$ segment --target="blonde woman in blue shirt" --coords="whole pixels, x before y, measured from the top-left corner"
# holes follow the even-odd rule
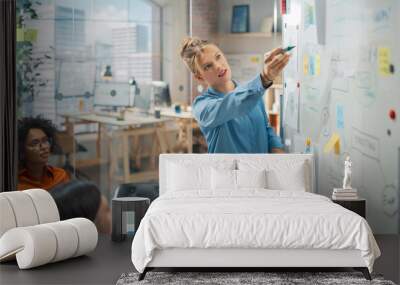
[[[207,142],[209,153],[283,153],[283,146],[280,139],[275,133],[269,123],[262,98],[265,90],[271,86],[275,77],[279,74],[289,61],[290,55],[286,53],[280,48],[275,49],[265,55],[263,69],[254,79],[243,85],[239,85],[231,79],[231,69],[223,53],[216,45],[195,37],[189,37],[184,40],[182,46],[180,54],[186,65],[198,81],[207,85],[208,89],[200,95],[196,97],[193,103],[193,113]]]

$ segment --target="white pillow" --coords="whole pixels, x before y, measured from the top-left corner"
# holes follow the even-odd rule
[[[266,170],[255,171],[245,170],[240,170],[218,169],[212,168],[211,174],[212,178],[212,186],[211,186],[213,190],[237,190],[241,188],[267,188]]]
[[[267,171],[266,177],[268,189],[281,190],[292,190],[307,191],[311,192],[311,168],[309,159],[299,158],[290,158],[282,157],[278,154],[273,157],[267,158],[238,159],[238,166],[239,170],[250,170],[254,171],[264,169]]]
[[[220,169],[212,168],[211,173],[211,178],[212,184],[211,186],[212,190],[236,190],[236,170],[226,169]]]
[[[236,170],[237,180],[237,187],[240,188],[267,188],[267,181],[266,172],[263,168],[263,170],[256,171],[258,170]]]
[[[283,164],[277,166],[272,169],[267,170],[268,189],[279,190],[304,191],[308,188],[308,182],[306,178],[307,173],[305,165],[305,162],[299,162],[295,163]]]
[[[212,168],[221,169],[234,169],[235,165],[235,161],[210,161],[210,163],[199,164],[194,163],[190,161],[181,161],[179,162],[170,162],[167,164],[168,170],[167,172],[168,174],[166,183],[167,187],[167,191],[174,191],[197,190],[211,190],[212,187],[211,182],[211,172]]]
[[[210,169],[206,167],[191,166],[187,166],[180,164],[173,163],[169,163],[168,173],[169,173],[167,182],[168,184],[167,189],[173,191],[181,191],[197,189],[206,189],[211,187],[208,179],[204,179],[205,174],[210,172]]]

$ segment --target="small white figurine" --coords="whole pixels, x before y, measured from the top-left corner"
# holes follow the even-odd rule
[[[352,170],[351,172],[352,163],[349,156],[347,156],[345,161],[344,164],[344,174],[343,185],[343,189],[352,189],[351,184],[351,178]]]

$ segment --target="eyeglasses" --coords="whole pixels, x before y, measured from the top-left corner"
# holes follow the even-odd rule
[[[41,140],[37,139],[32,140],[28,145],[28,147],[38,149],[43,146],[50,146],[51,144],[50,139],[46,137],[42,139]]]

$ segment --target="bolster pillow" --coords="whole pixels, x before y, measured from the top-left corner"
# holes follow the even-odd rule
[[[95,249],[98,239],[98,233],[95,225],[90,220],[83,218],[75,218],[63,221],[24,227],[19,227],[8,230],[0,239],[0,261],[5,261],[16,257],[18,265],[20,269],[26,269],[36,267],[48,263],[55,262],[69,258],[79,256],[87,253]]]

